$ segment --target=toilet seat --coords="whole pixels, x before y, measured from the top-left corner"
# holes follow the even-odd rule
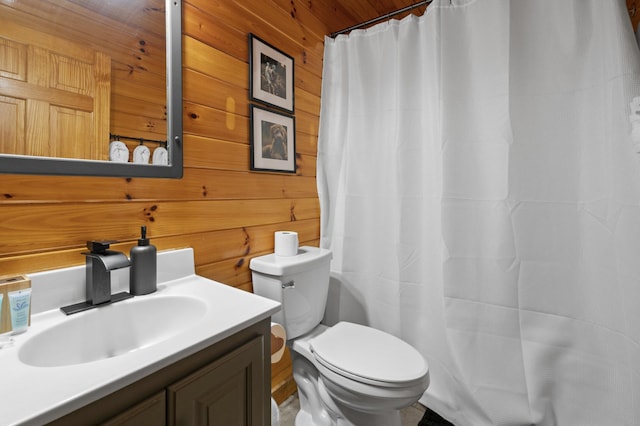
[[[360,383],[387,388],[410,388],[417,385],[422,386],[428,373],[428,365],[420,353],[409,344],[385,332],[369,327],[347,322],[340,322],[319,335],[310,340],[310,347],[315,359],[320,365],[334,373]]]

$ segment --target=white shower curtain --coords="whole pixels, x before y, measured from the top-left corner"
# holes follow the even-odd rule
[[[333,250],[332,281],[326,321],[349,320],[368,324],[403,338],[421,351],[430,364],[432,383],[421,401],[457,425],[640,425],[640,164],[632,131],[637,114],[632,103],[640,93],[640,59],[623,0],[434,0],[424,16],[407,18],[326,40],[318,155],[318,188],[321,206],[321,245]]]

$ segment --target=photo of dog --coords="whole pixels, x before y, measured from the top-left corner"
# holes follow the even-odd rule
[[[288,160],[287,137],[287,127],[283,125],[269,122],[267,121],[262,121],[262,131],[263,137],[262,158],[282,160]]]
[[[295,117],[284,115],[278,112],[265,109],[254,105],[250,105],[251,134],[250,139],[250,170],[290,173],[296,173],[297,166],[296,161],[296,137]]]

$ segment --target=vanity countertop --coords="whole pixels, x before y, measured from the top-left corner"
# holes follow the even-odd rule
[[[0,361],[3,384],[0,388],[0,425],[41,424],[53,420],[82,407],[228,337],[245,328],[269,317],[280,309],[280,303],[195,275],[193,265],[193,250],[186,249],[158,254],[158,291],[149,295],[136,297],[112,305],[135,303],[137,298],[190,297],[203,301],[206,306],[206,313],[195,321],[193,325],[166,339],[119,355],[90,362],[47,367],[28,365],[19,358],[20,349],[32,338],[70,319],[88,315],[94,310],[67,316],[58,309],[65,304],[81,301],[84,267],[68,268],[56,271],[61,275],[52,278],[51,272],[31,274],[33,292],[31,325],[26,333],[11,336],[13,343],[0,348]],[[65,285],[65,281],[75,281],[73,286]],[[120,286],[127,284],[123,274]]]

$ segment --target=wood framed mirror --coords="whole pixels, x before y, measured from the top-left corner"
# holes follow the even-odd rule
[[[0,0],[0,173],[57,175],[182,178],[182,23],[181,0]]]

